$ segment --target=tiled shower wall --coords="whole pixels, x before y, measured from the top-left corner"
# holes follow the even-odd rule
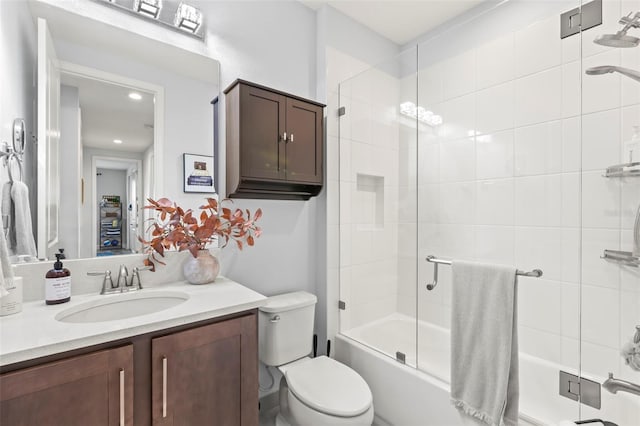
[[[522,388],[525,393],[540,391],[545,397],[534,411],[568,406],[555,392],[558,369],[577,371],[602,383],[609,372],[624,379],[640,383],[640,374],[627,367],[618,352],[640,322],[640,271],[601,260],[603,249],[631,250],[633,220],[640,201],[640,178],[603,178],[605,168],[628,160],[623,144],[632,138],[633,126],[640,126],[640,83],[615,74],[587,76],[584,69],[599,65],[615,65],[640,70],[640,48],[612,49],[591,43],[596,35],[619,31],[618,19],[629,12],[640,11],[639,1],[603,0],[603,24],[567,39],[559,39],[559,11],[529,20],[527,25],[486,42],[454,45],[447,34],[419,45],[418,77],[407,68],[397,73],[373,69],[341,84],[340,103],[348,112],[340,121],[340,292],[351,308],[341,315],[341,331],[399,312],[416,317],[421,320],[449,329],[451,298],[450,268],[442,267],[439,286],[430,293],[423,286],[432,279],[432,266],[423,260],[428,255],[514,265],[523,270],[543,269],[542,279],[520,278],[518,305],[521,354],[538,359],[549,371],[535,380],[546,385],[541,389]],[[603,393],[603,412],[582,406],[582,418],[608,416],[622,424],[640,424],[640,406],[631,395]],[[433,127],[420,123],[411,122],[398,114],[400,103],[410,101],[444,117],[442,125]],[[383,192],[383,219],[376,222],[376,213]]]
[[[396,312],[398,280],[398,182],[400,174],[398,154],[399,130],[396,112],[399,99],[399,81],[395,76],[377,68],[372,68],[347,82],[340,85],[340,104],[347,112],[340,120],[339,126],[340,138],[340,298],[349,305],[348,315],[341,315],[341,329],[346,330],[375,320]]]
[[[640,374],[626,366],[618,351],[632,337],[635,325],[640,323],[640,274],[637,269],[609,263],[600,258],[604,249],[631,250],[633,221],[640,201],[640,179],[603,178],[605,168],[629,160],[623,144],[632,138],[633,126],[640,125],[640,83],[618,75],[585,76],[584,69],[599,65],[617,65],[640,70],[640,49],[612,49],[591,43],[596,34],[617,32],[619,17],[640,10],[640,2],[604,1],[604,24],[575,37],[559,40],[559,17],[555,14],[512,33],[430,64],[431,49],[441,49],[446,37],[421,46],[419,53],[418,104],[442,116],[444,123],[436,129],[420,124],[417,151],[418,226],[410,222],[399,224],[399,236],[409,241],[418,232],[418,318],[449,329],[451,298],[450,268],[441,268],[440,285],[432,292],[423,291],[423,284],[431,280],[433,267],[422,260],[428,255],[514,265],[523,270],[543,269],[543,278],[520,278],[518,305],[521,353],[536,357],[566,369],[578,369],[580,360],[583,375],[603,382],[608,373],[639,383]],[[640,421],[637,402],[603,392],[608,414],[620,415],[625,425]],[[397,310],[413,316],[415,284],[402,266]],[[400,144],[401,161],[413,162],[413,146]],[[399,209],[415,209],[413,198],[400,196],[408,203]]]

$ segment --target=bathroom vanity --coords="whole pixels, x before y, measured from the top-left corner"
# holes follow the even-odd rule
[[[95,308],[109,298],[114,301],[127,295],[86,295],[73,297],[70,303],[57,306],[45,306],[43,301],[26,303],[22,313],[2,319],[0,330],[0,423],[4,425],[21,424],[49,424],[86,425],[89,418],[94,425],[152,425],[193,424],[258,425],[257,308],[266,300],[263,296],[227,279],[219,278],[214,285],[200,286],[179,283],[138,291],[143,296],[178,294],[188,297],[175,306],[150,313],[119,320],[97,321],[89,315],[88,320],[68,315]]]

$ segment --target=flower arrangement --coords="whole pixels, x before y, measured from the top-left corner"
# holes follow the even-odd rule
[[[254,245],[255,239],[261,235],[262,231],[256,224],[262,215],[262,209],[257,209],[253,217],[248,209],[244,211],[240,209],[231,210],[230,208],[222,207],[222,203],[232,201],[225,198],[220,204],[221,215],[218,206],[218,201],[212,198],[206,198],[207,203],[199,207],[200,215],[190,209],[185,210],[167,198],[162,198],[155,200],[149,198],[145,209],[151,209],[157,212],[155,219],[151,219],[151,240],[147,241],[139,237],[148,256],[144,263],[154,271],[156,263],[165,264],[156,257],[156,253],[164,258],[164,251],[172,248],[182,251],[188,250],[196,259],[199,251],[206,249],[207,245],[220,238],[224,240],[222,247],[226,246],[230,240],[235,241],[238,248],[242,250],[245,243],[250,246]]]

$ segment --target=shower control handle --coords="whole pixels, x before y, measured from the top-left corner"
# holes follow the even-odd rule
[[[280,316],[278,315],[274,315],[270,320],[271,323],[275,323],[280,321]]]

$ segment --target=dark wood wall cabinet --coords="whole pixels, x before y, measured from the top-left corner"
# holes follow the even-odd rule
[[[323,147],[324,141],[323,114],[325,105],[242,80],[237,80],[224,91],[226,98],[226,174],[227,196],[231,198],[281,199],[307,200],[318,194],[322,188],[324,174]]]
[[[77,426],[84,425],[239,425],[258,426],[258,385],[257,318],[255,310],[230,316],[223,320],[212,320],[138,336],[124,341],[108,343],[56,356],[54,360],[43,360],[40,364],[12,370],[0,374],[0,424],[4,426],[23,425]]]

